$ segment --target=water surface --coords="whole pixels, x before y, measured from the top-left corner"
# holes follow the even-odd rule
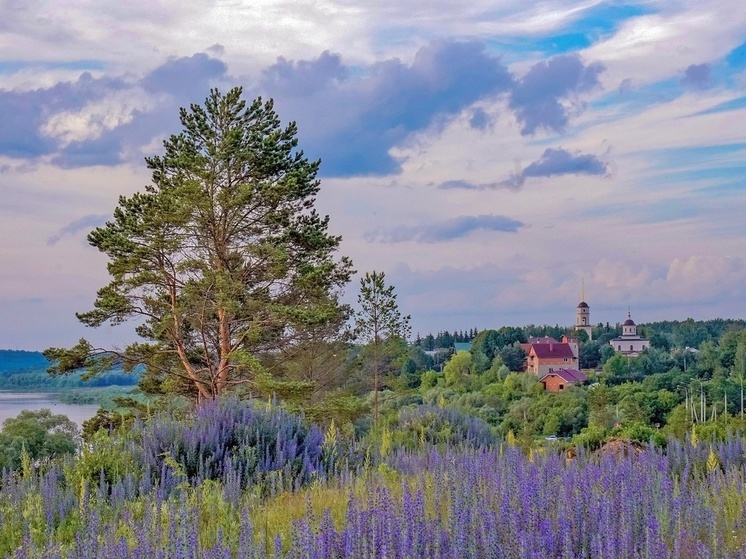
[[[0,391],[0,426],[6,419],[15,417],[23,410],[38,410],[46,408],[50,409],[53,414],[63,414],[73,421],[80,427],[84,421],[94,416],[99,406],[91,404],[67,404],[59,401],[59,394],[55,393],[31,392],[16,392]]]

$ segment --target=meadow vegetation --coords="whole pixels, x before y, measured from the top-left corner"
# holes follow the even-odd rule
[[[34,462],[25,453],[19,469],[3,471],[0,495],[0,555],[15,558],[145,558],[389,557],[644,558],[737,558],[746,557],[746,447],[742,437],[730,436],[719,442],[703,440],[693,431],[686,440],[669,439],[665,448],[649,445],[635,454],[594,453],[580,446],[572,459],[550,442],[523,450],[518,442],[497,439],[483,421],[437,406],[402,411],[396,424],[357,440],[343,436],[332,423],[324,431],[270,402],[243,402],[233,399],[207,403],[193,411],[168,411],[115,433],[98,432],[77,454],[50,461]]]

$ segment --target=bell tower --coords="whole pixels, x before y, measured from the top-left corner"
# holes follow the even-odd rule
[[[575,330],[582,330],[586,332],[590,341],[592,338],[592,328],[590,320],[590,310],[589,305],[585,302],[584,285],[584,280],[581,285],[581,301],[578,305],[576,311],[576,321]]]

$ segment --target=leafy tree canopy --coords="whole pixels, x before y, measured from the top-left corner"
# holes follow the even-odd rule
[[[77,425],[65,416],[60,414],[54,416],[48,408],[36,411],[28,410],[22,411],[18,416],[5,420],[0,435],[0,468],[19,469],[22,464],[22,458],[24,451],[31,460],[36,460],[74,453],[76,449],[79,436]]]

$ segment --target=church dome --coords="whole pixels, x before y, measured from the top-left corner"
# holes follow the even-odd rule
[[[589,308],[589,306],[585,301],[581,301],[578,305],[577,308]]]
[[[628,318],[624,321],[623,326],[635,326],[635,322],[631,319],[631,313],[628,309],[627,317]]]

